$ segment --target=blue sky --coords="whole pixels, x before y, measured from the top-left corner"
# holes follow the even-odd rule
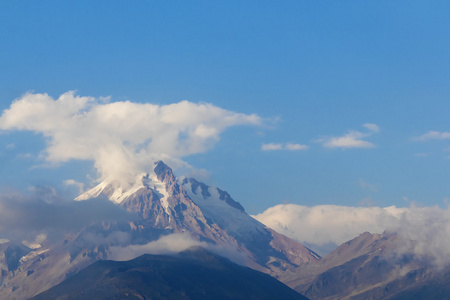
[[[446,205],[445,199],[450,196],[450,151],[449,126],[450,64],[450,4],[446,1],[282,1],[132,1],[38,1],[2,1],[0,7],[0,110],[8,109],[12,101],[28,92],[45,93],[56,99],[67,91],[76,90],[78,95],[96,97],[111,96],[111,100],[165,105],[185,100],[210,103],[218,107],[239,113],[256,114],[264,120],[264,126],[233,126],[224,131],[213,148],[206,152],[183,157],[190,165],[210,172],[209,182],[225,189],[251,213],[257,213],[279,203],[293,203],[311,206],[319,204],[396,206],[423,205]],[[3,130],[0,135],[0,181],[4,189],[11,187],[22,189],[35,185],[52,185],[63,189],[61,182],[67,178],[88,183],[87,173],[93,175],[92,162],[76,160],[45,168],[39,154],[47,145],[41,135],[25,131]],[[326,147],[326,142],[347,135],[350,130],[359,137],[355,147]],[[288,144],[307,145],[307,149],[290,151],[284,148]],[[267,143],[283,149],[268,151],[261,150]],[[377,130],[372,129],[366,124],[377,124]],[[439,134],[426,136],[432,130]]]

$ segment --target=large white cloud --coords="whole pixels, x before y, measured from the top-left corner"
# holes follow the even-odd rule
[[[322,205],[310,207],[293,204],[282,204],[270,208],[254,217],[267,226],[300,242],[315,246],[319,248],[327,244],[339,245],[354,238],[363,232],[382,233],[387,230],[397,233],[405,242],[404,246],[406,251],[413,249],[416,254],[432,256],[437,264],[450,263],[450,258],[448,254],[450,250],[450,210],[437,207],[418,207],[398,208],[394,206],[382,208],[378,207],[350,207],[331,205]],[[414,243],[405,243],[410,240]],[[397,249],[400,253],[403,249]]]
[[[93,160],[102,177],[120,178],[129,172],[136,172],[148,167],[154,160],[163,158],[175,160],[188,155],[204,152],[212,148],[219,139],[222,132],[229,127],[239,125],[261,125],[261,120],[256,114],[248,115],[226,110],[207,103],[194,103],[186,101],[168,105],[157,105],[148,103],[118,102],[109,102],[108,100],[77,96],[72,92],[67,92],[55,100],[50,95],[28,93],[14,101],[9,109],[5,110],[0,118],[0,130],[27,130],[43,134],[47,139],[47,147],[42,154],[45,160],[52,163],[58,163],[73,160]]]
[[[349,207],[333,205],[322,205],[310,207],[293,204],[281,204],[270,208],[254,217],[261,222],[271,228],[279,232],[304,243],[319,245],[324,245],[328,243],[333,243],[338,245],[349,240],[366,231],[374,233],[381,233],[386,230],[387,226],[395,224],[399,218],[407,209],[393,206],[384,208],[374,207]]]

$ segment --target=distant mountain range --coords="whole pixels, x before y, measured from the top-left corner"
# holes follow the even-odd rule
[[[450,299],[450,269],[445,266],[437,266],[425,257],[419,257],[405,247],[405,240],[393,233],[371,234],[366,232],[352,240],[343,244],[331,253],[320,260],[302,265],[292,272],[288,271],[279,279],[311,299],[394,299]]]
[[[261,300],[302,300],[306,298],[270,276],[266,274],[236,264],[226,259],[207,251],[202,248],[194,247],[172,256],[156,255],[144,255],[129,261],[98,261],[56,286],[32,298],[34,300],[65,299],[69,300],[126,299],[146,299],[161,300],[165,299],[220,300],[256,299]]]
[[[84,228],[67,233],[62,239],[31,244],[0,240],[0,300],[27,299],[48,290],[34,299],[102,299],[106,294],[108,299],[115,299],[113,294],[122,299],[208,299],[267,299],[262,296],[276,292],[288,299],[303,299],[280,283],[257,271],[269,274],[310,299],[450,299],[450,270],[446,265],[438,266],[429,258],[415,255],[407,246],[414,243],[392,233],[375,234],[365,233],[343,244],[323,258],[299,243],[270,229],[248,215],[242,206],[225,191],[202,183],[193,178],[176,178],[170,167],[159,160],[151,172],[135,175],[132,180],[122,181],[107,179],[75,199],[79,201],[113,201],[121,212],[127,212],[124,218],[111,221],[100,220],[87,224]],[[134,260],[128,260],[146,253],[175,253],[190,246],[203,247],[170,256],[142,256]],[[231,259],[234,263],[218,255]]]

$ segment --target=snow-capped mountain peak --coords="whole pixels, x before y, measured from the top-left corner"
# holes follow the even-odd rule
[[[216,187],[211,187],[192,178],[176,178],[171,168],[160,161],[155,163],[155,167],[147,173],[137,174],[128,182],[106,179],[95,187],[75,199],[80,201],[95,198],[103,198],[108,199],[130,212],[129,219],[106,222],[102,220],[89,225],[78,232],[72,232],[56,243],[34,249],[26,247],[18,255],[13,268],[2,268],[8,271],[1,271],[2,261],[0,256],[0,280],[3,273],[11,277],[0,286],[0,293],[15,291],[14,295],[6,299],[28,298],[46,285],[50,286],[60,282],[66,275],[71,274],[97,260],[111,258],[112,248],[117,247],[124,250],[151,244],[162,236],[181,233],[186,233],[193,239],[241,257],[249,267],[275,275],[304,263],[317,260],[317,256],[307,248],[271,230],[247,214],[242,206],[226,192]],[[0,254],[2,249],[8,247],[8,243],[0,244]]]
[[[80,201],[102,197],[106,198],[115,203],[119,204],[142,188],[151,189],[160,194],[160,200],[162,205],[167,209],[168,205],[167,200],[168,194],[165,187],[165,183],[159,180],[157,175],[153,170],[152,172],[140,173],[129,177],[133,179],[126,183],[120,182],[114,179],[108,178],[104,180],[96,186],[75,198],[76,201]]]

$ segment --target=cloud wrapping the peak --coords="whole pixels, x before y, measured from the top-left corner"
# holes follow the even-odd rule
[[[231,111],[206,103],[194,103],[187,101],[166,105],[158,105],[147,103],[134,103],[129,101],[117,102],[107,102],[91,97],[79,97],[72,92],[68,92],[55,99],[46,94],[38,94],[28,93],[14,101],[8,109],[4,111],[0,118],[0,130],[25,130],[43,134],[47,140],[47,147],[41,154],[49,163],[59,163],[71,160],[92,160],[102,177],[119,178],[128,172],[141,172],[143,168],[148,168],[155,159],[169,158],[175,160],[193,154],[200,153],[210,150],[220,138],[220,134],[229,127],[240,125],[262,125],[261,118],[254,114],[248,115]]]

